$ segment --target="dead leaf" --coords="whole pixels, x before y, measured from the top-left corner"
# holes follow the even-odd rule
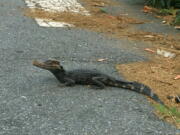
[[[167,22],[164,20],[161,22],[164,24]]]
[[[180,26],[176,26],[173,28],[180,30]]]
[[[178,75],[173,79],[177,80],[180,79],[180,75]]]
[[[99,62],[106,61],[107,59],[108,58],[103,59],[103,58],[96,60]]]
[[[158,48],[157,50],[157,54],[163,56],[167,58],[172,58],[176,57],[176,53],[175,53],[169,49],[163,48]]]
[[[103,7],[106,5],[103,3],[93,3],[92,6]]]
[[[151,13],[152,12],[152,8],[148,6],[144,6],[143,11],[145,13]]]
[[[143,37],[149,38],[153,38],[155,36],[151,35],[146,35]]]
[[[116,19],[116,17],[114,16],[108,15],[110,16],[106,16],[111,19]]]
[[[146,48],[143,50],[153,53],[155,53],[155,51],[148,48]]]

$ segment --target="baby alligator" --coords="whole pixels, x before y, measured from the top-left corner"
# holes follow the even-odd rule
[[[95,88],[98,89],[102,89],[106,87],[106,86],[117,87],[131,90],[145,95],[149,97],[155,101],[163,105],[165,105],[164,104],[155,93],[153,93],[151,89],[147,86],[143,84],[133,81],[135,82],[133,82],[118,80],[105,74],[96,71],[90,70],[80,69],[71,71],[67,71],[61,66],[59,61],[55,60],[49,60],[42,62],[38,61],[34,60],[36,61],[33,61],[33,65],[40,68],[45,69],[49,71],[62,83],[66,86],[73,86],[77,84],[86,85],[90,85]]]

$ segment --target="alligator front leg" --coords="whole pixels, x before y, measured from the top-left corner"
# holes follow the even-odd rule
[[[65,82],[64,85],[67,86],[74,86],[75,85],[75,81],[72,79],[68,78],[64,78]]]

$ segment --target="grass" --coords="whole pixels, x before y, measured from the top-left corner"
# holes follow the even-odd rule
[[[103,13],[107,13],[106,9],[102,8],[100,8],[100,12]]]
[[[175,16],[176,15],[176,11],[178,10],[172,8],[170,9],[160,9],[159,13],[162,15],[171,15]]]
[[[180,123],[180,110],[178,108],[174,107],[166,108],[165,106],[158,104],[156,104],[154,105],[155,109],[159,112],[157,113],[161,115],[161,117],[166,118],[174,119],[173,120],[176,125],[179,125]]]

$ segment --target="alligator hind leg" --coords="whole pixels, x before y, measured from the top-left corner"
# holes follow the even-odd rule
[[[104,83],[102,82],[105,81],[106,78],[102,77],[93,77],[92,79],[94,84],[93,88],[98,89],[104,89],[105,87]]]

